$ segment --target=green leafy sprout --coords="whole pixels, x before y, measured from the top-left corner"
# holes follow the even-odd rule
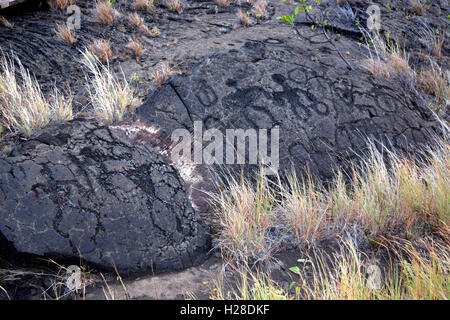
[[[289,15],[278,17],[276,18],[279,20],[285,21],[293,25],[296,18],[300,10],[306,13],[307,13],[311,12],[312,8],[312,5],[306,5],[306,1],[308,0],[298,0],[301,5],[295,8],[294,12],[293,14],[289,16]],[[319,0],[315,0],[313,1],[317,4],[321,1]],[[291,0],[283,0],[283,2],[288,2]]]

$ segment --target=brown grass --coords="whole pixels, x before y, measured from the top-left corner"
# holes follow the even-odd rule
[[[444,141],[437,142],[436,151],[432,151],[429,159],[421,164],[397,156],[385,150],[380,153],[373,144],[369,144],[370,154],[364,162],[353,166],[353,174],[346,180],[343,172],[337,171],[334,182],[325,187],[318,183],[308,174],[303,180],[291,175],[288,185],[282,184],[274,187],[261,176],[256,185],[230,178],[227,183],[228,187],[219,195],[215,197],[217,208],[216,216],[220,222],[220,232],[218,236],[218,247],[233,260],[245,261],[249,259],[265,260],[277,246],[277,241],[267,236],[267,230],[274,228],[283,232],[284,236],[294,238],[299,245],[312,244],[324,239],[337,237],[347,230],[356,228],[369,237],[375,237],[403,233],[410,239],[419,238],[425,229],[439,230],[450,223],[450,143]]]
[[[139,14],[134,12],[127,15],[127,20],[130,26],[138,28],[141,28],[144,24],[144,20]]]
[[[408,57],[405,52],[406,51],[402,50],[398,47],[393,47],[389,52],[387,56],[389,66],[391,71],[390,72],[398,76],[398,75],[403,74],[408,76],[413,74],[414,73],[410,66],[409,67]]]
[[[433,40],[432,55],[433,55],[439,59],[442,57],[442,50],[444,46],[445,41],[445,37],[443,36],[439,37],[436,37],[434,41]]]
[[[249,16],[243,11],[238,9],[237,16],[241,24],[245,27],[248,25],[249,21]]]
[[[166,0],[166,5],[170,10],[171,11],[175,11],[179,14],[181,14],[183,11],[183,5],[182,0]]]
[[[0,26],[8,27],[8,28],[12,27],[12,25],[5,17],[1,16],[0,17]]]
[[[344,243],[339,250],[330,257],[318,251],[316,257],[311,257],[310,261],[318,257],[318,263],[308,263],[313,275],[313,280],[307,280],[307,273],[301,273],[298,286],[297,298],[336,300],[447,300],[450,295],[448,274],[450,270],[448,266],[450,255],[449,249],[433,240],[428,239],[419,243],[422,248],[421,252],[409,241],[388,240],[391,248],[394,252],[395,263],[385,267],[384,275],[381,271],[381,266],[372,263],[350,243]],[[327,265],[326,261],[330,261]]]
[[[55,87],[48,100],[42,93],[39,83],[21,63],[17,56],[10,59],[3,56],[0,60],[0,126],[5,128],[12,132],[19,132],[29,137],[36,130],[43,127],[52,122],[62,122],[72,119],[72,98],[63,96]],[[16,71],[17,66],[18,72]]]
[[[382,61],[374,59],[367,59],[363,61],[363,68],[365,69],[372,74],[378,77],[383,77],[387,79],[391,79],[390,69],[388,64]]]
[[[255,4],[253,6],[251,10],[251,11],[255,16],[257,18],[264,18],[267,14],[268,1],[266,0],[257,0]]]
[[[450,102],[450,81],[445,75],[440,67],[434,63],[431,63],[431,68],[427,70],[419,72],[417,76],[417,84],[418,88],[433,96],[437,98],[439,105],[437,109],[438,113],[444,113]]]
[[[140,56],[145,52],[145,48],[143,47],[141,43],[140,43],[134,39],[131,39],[128,43],[126,47],[132,51],[135,55],[136,57]]]
[[[150,11],[154,11],[155,9],[154,5],[153,0],[135,0],[133,4],[133,9],[136,10]]]
[[[93,20],[98,23],[111,26],[115,24],[116,20],[120,15],[118,11],[106,2],[97,2],[94,9]]]
[[[100,62],[104,63],[110,61],[112,56],[112,52],[110,42],[107,40],[101,39],[97,39],[92,42],[88,45],[88,49]]]
[[[159,30],[155,27],[151,29],[146,25],[142,25],[139,29],[144,33],[148,35],[149,37],[153,38],[159,36],[161,34]]]
[[[75,1],[73,0],[47,0],[47,2],[51,10],[63,10],[70,6],[71,5],[75,4]]]
[[[217,5],[219,6],[226,7],[230,6],[230,1],[228,0],[216,0]]]
[[[244,261],[254,258],[265,259],[270,258],[275,246],[267,241],[267,230],[274,225],[277,216],[275,208],[277,204],[276,193],[265,180],[261,173],[255,187],[252,183],[243,179],[237,180],[231,177],[227,184],[229,186],[227,190],[213,197],[217,205],[217,210],[216,215],[220,224],[220,233],[218,237],[218,245],[222,251],[226,254],[227,258],[235,262]]]
[[[86,50],[83,54],[83,58],[82,62],[89,72],[89,83],[86,84],[90,95],[90,99],[96,116],[108,125],[114,123],[122,121],[124,116],[128,112],[132,112],[134,108],[141,103],[136,97],[132,89],[125,78],[122,72],[122,80],[114,73],[108,65],[102,65],[94,55],[90,51]]]
[[[75,41],[75,37],[73,31],[64,24],[57,24],[56,26],[55,33],[58,38],[66,44],[69,45],[74,43]]]
[[[304,300],[448,300],[450,296],[450,282],[449,273],[450,251],[448,246],[429,238],[414,243],[406,240],[385,239],[391,250],[391,261],[387,264],[383,265],[359,251],[355,245],[348,241],[341,241],[337,249],[330,253],[321,248],[315,248],[312,254],[299,254],[300,259],[298,265],[290,268],[294,281],[287,287],[282,287],[272,279],[270,271],[253,270],[246,265],[232,266],[230,269],[238,283],[225,283],[223,275],[213,282],[214,286],[210,299],[217,300],[291,300],[295,299]]]
[[[411,5],[414,10],[414,11],[418,16],[422,16],[426,14],[426,0],[410,0]]]
[[[415,74],[414,70],[409,66],[408,56],[405,51],[395,44],[386,45],[383,39],[377,34],[372,40],[374,50],[376,54],[370,53],[370,58],[363,60],[362,65],[364,69],[377,76],[381,76],[389,79],[393,77],[405,77],[410,79],[414,78]]]
[[[152,75],[155,82],[158,86],[160,86],[164,84],[171,76],[175,74],[176,73],[172,70],[167,62],[161,64],[152,71]]]

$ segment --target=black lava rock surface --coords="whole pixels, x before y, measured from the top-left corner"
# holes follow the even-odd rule
[[[0,155],[0,232],[18,252],[41,256],[76,259],[81,258],[103,269],[110,270],[115,266],[123,273],[144,271],[157,272],[182,269],[202,261],[210,245],[208,228],[197,220],[184,188],[184,184],[177,171],[165,161],[163,157],[151,148],[130,143],[121,131],[90,120],[75,120],[68,123],[48,127],[40,131],[7,154]]]

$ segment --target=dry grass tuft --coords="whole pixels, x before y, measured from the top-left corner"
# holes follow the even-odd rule
[[[73,0],[47,0],[47,2],[51,10],[63,10],[70,6],[71,5],[75,4],[75,1]]]
[[[419,253],[416,247],[409,241],[402,243],[394,254],[397,262],[388,266],[383,275],[380,267],[369,262],[370,260],[358,251],[352,244],[347,242],[342,245],[339,252],[335,253],[330,257],[322,253],[317,253],[317,263],[309,263],[313,276],[312,280],[308,280],[306,273],[301,272],[298,284],[297,296],[305,299],[360,300],[448,300],[450,292],[448,274],[450,270],[448,266],[450,255],[449,248],[429,240],[421,242],[423,253]],[[310,262],[315,258],[311,257]]]
[[[11,28],[13,26],[5,17],[1,16],[0,17],[0,26],[5,26],[3,27]]]
[[[214,281],[214,287],[213,294],[209,296],[211,300],[291,300],[289,293],[278,286],[275,281],[271,279],[270,275],[259,271],[253,272],[247,267],[241,266],[234,271],[238,278],[237,283],[232,290],[226,290],[227,283],[225,283],[224,279],[218,279]]]
[[[98,23],[105,25],[113,26],[115,24],[116,20],[120,15],[118,11],[114,8],[113,8],[111,4],[107,2],[97,2],[94,9],[94,13],[93,20]]]
[[[217,5],[219,6],[226,7],[230,6],[230,1],[228,0],[216,0]]]
[[[97,39],[88,45],[88,49],[99,61],[103,63],[108,62],[111,60],[112,54],[111,46],[109,41],[107,40],[101,39]]]
[[[161,64],[153,70],[152,75],[153,78],[156,84],[159,86],[163,85],[171,76],[175,74],[176,73],[172,70],[167,62]]]
[[[55,33],[58,38],[66,44],[69,45],[74,43],[75,41],[75,37],[73,31],[64,24],[63,25],[59,24],[56,24],[56,26]]]
[[[444,113],[446,109],[450,103],[450,79],[446,78],[442,70],[439,66],[434,63],[431,63],[431,68],[428,70],[419,72],[417,76],[417,84],[418,88],[431,95],[437,98],[439,105],[437,109],[438,113]]]
[[[373,47],[370,51],[370,57],[362,61],[362,67],[373,75],[390,79],[395,78],[407,84],[411,90],[419,89],[437,98],[438,106],[431,108],[440,113],[444,113],[449,104],[450,90],[449,80],[437,63],[430,58],[430,69],[417,72],[410,67],[407,54],[397,45],[390,43],[386,45],[379,35],[375,35],[371,40]],[[438,36],[424,24],[424,38],[432,40],[427,40],[427,44],[431,53],[439,59],[444,42],[444,38]],[[372,51],[376,52],[373,55]]]
[[[424,16],[426,13],[426,0],[410,0],[410,3],[415,13],[419,16]]]
[[[409,65],[408,57],[404,50],[400,49],[398,45],[390,43],[386,45],[383,39],[378,35],[371,39],[375,53],[374,55],[370,50],[370,57],[362,62],[364,69],[377,76],[382,76],[388,79],[396,77],[411,79],[415,78],[415,72]]]
[[[256,186],[243,179],[239,181],[230,176],[227,190],[217,196],[213,195],[212,197],[217,205],[217,210],[215,214],[219,220],[220,232],[218,236],[218,246],[227,257],[233,261],[244,261],[260,259],[262,257],[269,258],[276,244],[268,242],[267,231],[273,226],[276,219],[275,205],[276,207],[276,192],[270,187],[261,173]]]
[[[216,213],[221,229],[218,236],[218,247],[232,260],[246,261],[251,260],[265,260],[277,248],[277,241],[282,238],[291,239],[301,246],[307,244],[312,245],[320,240],[334,238],[356,228],[368,237],[377,237],[401,233],[412,239],[420,237],[427,230],[439,230],[450,223],[450,143],[446,140],[437,142],[436,150],[429,150],[430,158],[425,162],[420,163],[399,157],[387,150],[379,151],[373,144],[369,144],[369,155],[357,165],[353,166],[352,175],[348,176],[341,171],[337,171],[333,182],[326,187],[319,184],[309,175],[299,180],[295,175],[291,176],[287,185],[281,183],[275,188],[269,187],[269,182],[260,177],[255,187],[248,182],[229,179],[228,186],[222,193],[214,198],[218,208]],[[268,230],[278,230],[279,236],[274,238],[274,232],[268,234]]]
[[[151,29],[147,27],[149,26],[144,25],[140,27],[140,30],[144,33],[148,35],[149,37],[153,38],[158,36],[162,33],[157,29],[159,28],[154,27]]]
[[[445,30],[440,30],[435,28],[431,26],[427,23],[423,21],[420,22],[419,37],[419,41],[425,46],[427,50],[429,55],[436,57],[438,60],[442,58],[442,50],[443,50],[446,38],[445,36],[446,34]]]
[[[249,24],[249,18],[248,14],[241,10],[238,10],[237,15],[238,18],[241,24],[245,27]]]
[[[441,37],[435,37],[433,43],[432,51],[432,55],[433,55],[439,59],[442,57],[442,50],[444,46],[445,41],[445,37],[443,36],[439,36]]]
[[[135,96],[133,91],[126,80],[124,76],[121,82],[109,66],[102,65],[98,59],[87,48],[83,54],[82,62],[89,71],[88,81],[91,85],[87,85],[89,92],[91,101],[94,111],[98,118],[105,122],[106,124],[110,124],[122,121],[127,111],[132,112],[140,102]]]
[[[38,83],[24,67],[17,57],[13,57],[16,61],[16,65],[12,60],[3,56],[0,60],[0,120],[1,126],[12,132],[19,132],[29,137],[34,131],[47,125],[53,122],[64,122],[72,119],[72,97],[65,97],[55,88],[49,99],[44,96]],[[18,66],[18,73],[15,71]]]
[[[450,252],[449,247],[426,238],[415,245],[408,241],[397,242],[396,240],[389,240],[394,248],[393,256],[390,264],[384,266],[379,264],[357,250],[351,242],[343,241],[337,250],[330,254],[325,253],[324,249],[315,249],[313,255],[306,254],[307,258],[299,259],[300,266],[293,266],[290,270],[298,276],[298,280],[291,283],[288,288],[281,288],[271,277],[270,272],[250,271],[248,267],[241,267],[235,268],[234,273],[238,279],[238,285],[225,286],[223,279],[214,281],[215,287],[210,299],[219,300],[291,300],[295,299],[310,300],[448,300],[450,296],[450,283],[449,272]]]
[[[135,55],[136,57],[140,56],[145,52],[145,48],[143,47],[141,43],[140,43],[134,39],[131,39],[128,43],[126,47],[132,51]]]
[[[130,26],[140,28],[144,25],[144,20],[139,14],[134,12],[135,13],[129,13],[131,14],[127,15],[127,20]]]
[[[183,5],[182,0],[166,0],[166,5],[169,9],[171,11],[175,11],[179,14],[181,14],[183,11]]]
[[[153,0],[135,0],[132,6],[134,10],[153,11],[155,10],[154,4]]]
[[[266,0],[257,0],[255,4],[253,6],[251,10],[251,11],[255,16],[257,18],[264,18],[267,14],[268,1]]]
[[[392,78],[391,77],[389,65],[383,61],[376,59],[367,59],[363,61],[363,68],[372,74],[378,77],[382,77],[388,79]]]
[[[408,57],[404,50],[402,50],[397,46],[395,46],[390,48],[387,54],[388,64],[391,74],[398,76],[403,74],[409,77],[414,75],[414,72],[409,65]]]

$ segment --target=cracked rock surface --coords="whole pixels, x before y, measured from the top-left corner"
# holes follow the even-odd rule
[[[357,159],[358,155],[367,150],[367,138],[378,141],[404,152],[431,142],[433,136],[439,132],[439,124],[428,109],[417,104],[412,94],[393,83],[356,70],[350,71],[339,57],[327,55],[322,61],[311,61],[306,52],[320,52],[320,48],[328,48],[329,44],[314,45],[308,46],[304,43],[277,41],[270,38],[271,34],[263,34],[261,40],[248,42],[239,49],[212,56],[195,66],[191,72],[173,78],[170,83],[157,90],[137,111],[137,116],[160,129],[160,133],[169,137],[175,129],[184,128],[193,131],[194,121],[201,121],[204,129],[218,129],[226,136],[226,129],[263,129],[280,128],[279,143],[280,172],[293,169],[302,174],[307,166],[315,176],[325,179],[332,178],[334,169],[345,166],[349,160]]]
[[[131,144],[120,131],[89,120],[76,120],[65,124],[52,126],[40,131],[9,153],[0,155],[0,232],[19,252],[50,257],[79,259],[79,257],[104,269],[111,270],[114,264],[123,273],[142,271],[157,272],[182,269],[201,261],[209,247],[209,239],[207,227],[197,221],[194,212],[186,195],[183,182],[176,170],[166,162],[160,154],[148,147]]]
[[[204,191],[212,191],[203,167],[187,170],[185,182],[180,177],[183,173],[150,148],[154,138],[164,151],[174,130],[184,128],[192,132],[194,121],[201,121],[204,129],[267,129],[280,126],[280,171],[293,168],[302,174],[307,165],[313,174],[329,180],[333,171],[366,150],[366,137],[377,140],[404,152],[430,143],[440,127],[420,95],[404,89],[398,81],[379,78],[364,71],[362,62],[371,53],[361,42],[364,37],[356,22],[366,27],[368,1],[347,1],[325,0],[310,15],[315,18],[326,18],[330,27],[329,36],[309,22],[304,14],[298,16],[294,26],[278,21],[276,17],[292,13],[298,2],[284,3],[280,0],[270,0],[266,15],[257,19],[253,14],[248,25],[244,28],[235,13],[251,11],[251,5],[245,1],[232,1],[229,7],[219,7],[215,0],[185,0],[183,14],[174,13],[157,0],[155,12],[137,11],[149,28],[157,27],[162,34],[153,38],[127,22],[127,15],[133,13],[132,1],[117,1],[115,7],[123,14],[113,26],[104,26],[92,20],[94,0],[76,0],[81,9],[81,29],[76,31],[76,43],[65,45],[54,33],[55,24],[65,24],[68,16],[65,10],[50,11],[43,7],[32,7],[33,0],[4,13],[14,27],[0,27],[0,49],[17,55],[27,69],[35,75],[45,93],[51,91],[55,83],[63,90],[69,84],[75,94],[74,111],[89,111],[89,95],[85,87],[85,72],[80,61],[85,46],[98,39],[109,40],[113,54],[109,65],[120,77],[124,76],[146,102],[137,109],[137,118],[151,127],[139,130],[130,124],[133,142],[124,137],[124,132],[89,121],[75,121],[43,130],[7,154],[0,153],[0,249],[2,234],[20,251],[39,255],[78,258],[81,252],[83,258],[105,268],[111,268],[113,261],[121,270],[154,272],[184,268],[201,260],[209,246],[205,227],[195,219],[191,203],[200,217],[209,222],[211,211],[204,203]],[[373,0],[381,9],[381,33],[388,32],[393,40],[404,45],[412,66],[418,69],[429,61],[437,30],[448,38],[447,16],[450,12],[437,1],[430,1],[426,16],[413,15],[411,6],[402,0]],[[164,61],[183,74],[174,77],[161,87],[156,87],[151,71]],[[131,38],[138,40],[147,50],[138,58],[126,47]],[[442,46],[441,68],[448,71],[450,42],[446,40]],[[155,128],[159,129],[157,138],[151,134]]]

